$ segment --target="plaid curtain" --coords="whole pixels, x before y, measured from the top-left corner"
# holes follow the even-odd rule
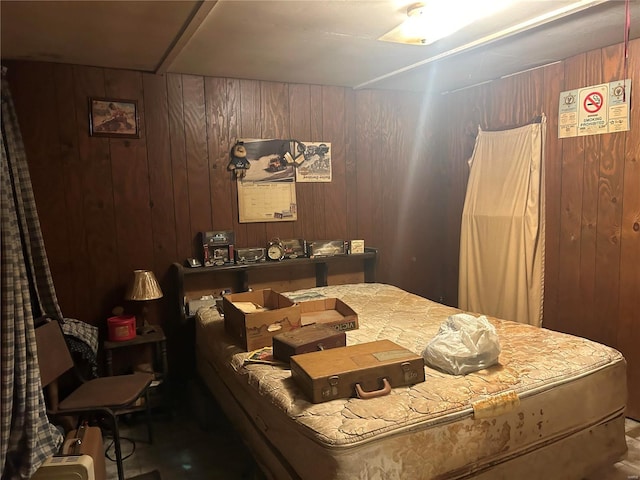
[[[1,439],[0,464],[2,468],[2,479],[29,479],[45,459],[55,453],[62,441],[62,434],[48,421],[40,379],[34,328],[34,318],[45,314],[57,319],[62,317],[55,293],[44,246],[20,130],[3,67],[2,72],[2,127],[3,147],[1,151],[0,191],[1,201],[1,322],[0,326],[1,348]]]

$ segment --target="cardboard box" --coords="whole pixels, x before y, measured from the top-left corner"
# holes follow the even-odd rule
[[[332,327],[339,331],[345,331],[359,329],[357,313],[354,310],[341,300],[334,298],[323,298],[325,299],[312,300],[299,303],[301,311],[301,322],[302,326],[306,326],[314,324],[324,324]]]
[[[225,295],[223,299],[224,318],[225,328],[228,334],[237,339],[240,345],[248,351],[271,345],[273,336],[282,333],[301,327],[301,314],[300,306],[281,294],[270,289],[265,289],[248,292]]]
[[[340,398],[356,396],[362,399],[366,399],[389,394],[392,388],[411,385],[425,381],[424,362],[422,357],[388,340],[381,340],[371,342],[290,356],[291,376],[313,404]]]

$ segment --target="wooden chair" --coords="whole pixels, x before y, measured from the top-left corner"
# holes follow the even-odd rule
[[[83,382],[63,399],[58,399],[58,378],[75,366],[58,321],[49,321],[35,329],[39,366],[42,386],[46,389],[48,403],[47,412],[49,416],[76,415],[87,413],[103,413],[110,418],[112,425],[118,474],[119,480],[124,480],[124,475],[118,425],[118,416],[132,411],[132,408],[141,409],[135,403],[141,396],[145,396],[149,442],[152,442],[151,418],[149,409],[148,388],[154,378],[152,374],[138,373],[98,378]]]

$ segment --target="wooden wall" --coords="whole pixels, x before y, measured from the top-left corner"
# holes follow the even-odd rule
[[[639,103],[640,65],[640,39],[630,43],[627,77],[632,79],[632,105],[631,132],[558,139],[558,105],[560,92],[625,78],[623,44],[583,53],[562,62],[445,96],[441,136],[447,138],[445,150],[437,153],[444,178],[442,194],[447,210],[441,230],[447,235],[443,262],[444,296],[452,305],[457,302],[457,277],[460,221],[468,175],[467,160],[471,154],[478,125],[485,129],[498,129],[526,123],[536,116],[545,113],[548,121],[546,157],[546,237],[544,327],[583,336],[617,348],[625,355],[628,363],[630,415],[640,418],[640,305],[640,107]]]

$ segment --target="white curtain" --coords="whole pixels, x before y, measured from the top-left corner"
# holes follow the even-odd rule
[[[542,323],[544,260],[544,146],[546,121],[544,115],[541,122],[505,131],[479,131],[473,154],[469,161],[470,171],[462,217],[460,251],[459,294],[459,305],[462,309],[538,326]]]

